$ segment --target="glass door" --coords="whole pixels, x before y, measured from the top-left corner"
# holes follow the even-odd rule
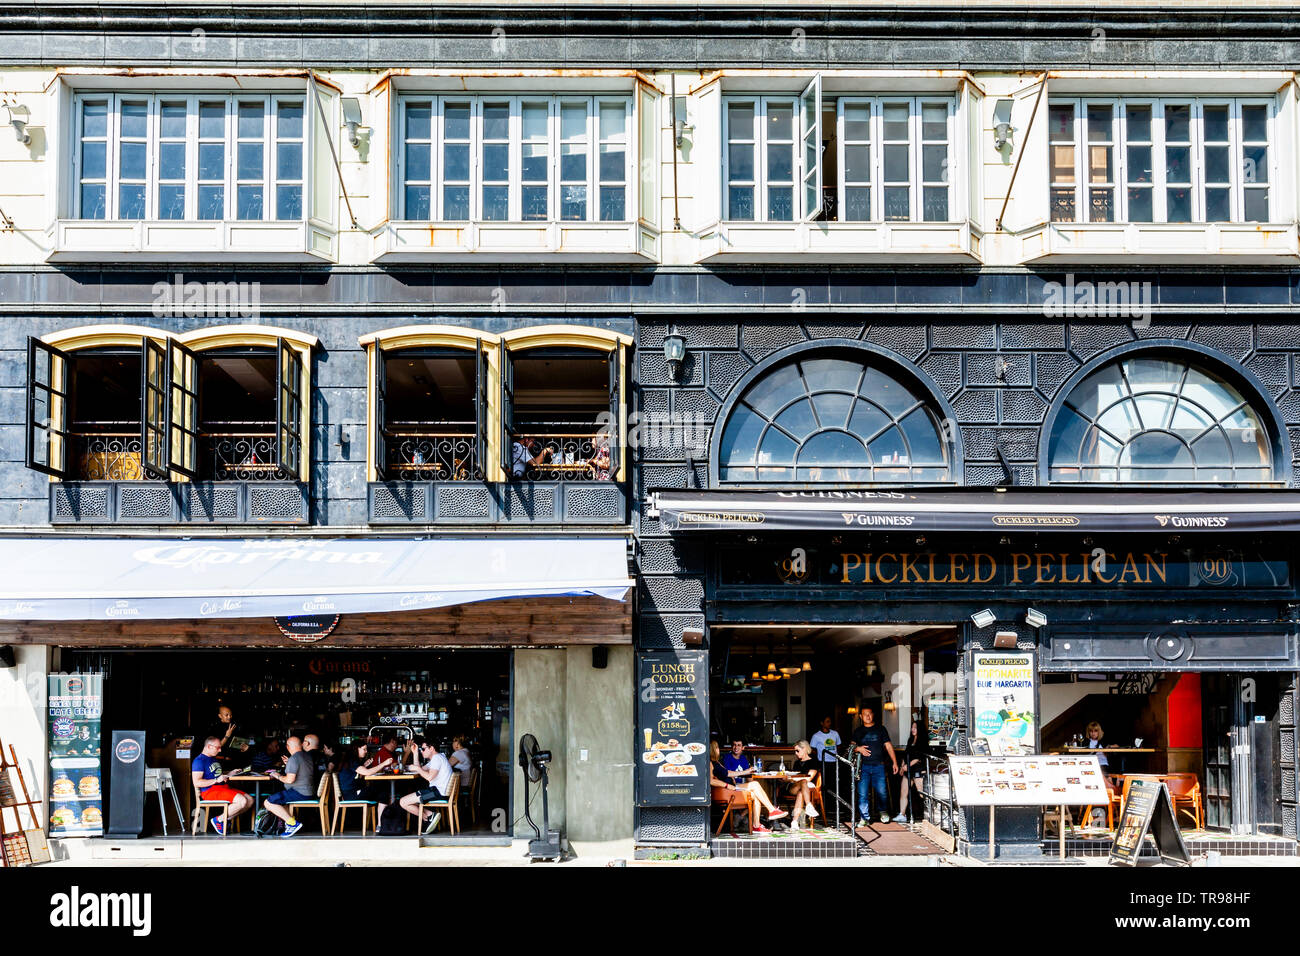
[[[1232,763],[1234,680],[1224,675],[1204,675],[1202,679],[1203,696],[1202,700],[1205,782],[1203,798],[1205,806],[1205,825],[1208,830],[1230,831],[1232,824]]]

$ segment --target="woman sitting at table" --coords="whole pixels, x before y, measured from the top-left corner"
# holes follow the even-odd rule
[[[790,785],[790,792],[795,798],[791,828],[799,829],[801,814],[805,813],[810,821],[817,818],[818,813],[813,804],[813,791],[817,788],[819,774],[818,763],[814,758],[811,746],[807,740],[799,740],[794,747],[794,757],[793,772],[795,776]]]
[[[364,778],[380,772],[380,768],[369,766],[367,740],[361,738],[346,746],[340,756],[335,758],[337,762],[336,771],[338,775],[342,800],[359,800],[368,799],[368,794],[363,791]]]
[[[771,829],[761,824],[755,804],[761,804],[768,812],[768,821],[780,819],[788,815],[786,811],[776,809],[761,785],[756,781],[738,784],[732,782],[732,776],[721,760],[720,746],[717,741],[713,741],[710,748],[711,766],[711,785],[713,789],[713,798],[720,802],[733,799],[737,795],[743,800],[750,815],[751,831],[755,833],[769,833]]]

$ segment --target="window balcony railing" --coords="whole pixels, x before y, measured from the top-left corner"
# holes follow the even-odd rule
[[[69,434],[71,471],[78,481],[139,481],[145,478],[142,462],[142,439],[138,427],[134,432],[117,431],[109,432],[73,432]]]
[[[294,481],[296,477],[285,474],[276,462],[276,435],[272,432],[200,432],[203,480],[214,481]]]
[[[519,443],[527,451],[530,462],[526,467],[524,478],[536,481],[582,481],[609,480],[613,475],[607,450],[602,457],[601,449],[608,444],[599,428],[571,423],[551,423],[524,426],[511,432],[513,464],[513,443]],[[541,460],[533,462],[539,455]]]
[[[386,430],[386,463],[385,476],[391,481],[458,481],[483,480],[482,466],[477,461],[477,437],[472,430],[442,431],[409,430]]]

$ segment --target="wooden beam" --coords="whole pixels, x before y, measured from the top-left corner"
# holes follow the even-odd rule
[[[333,633],[317,643],[302,644],[282,635],[271,618],[245,618],[216,620],[173,620],[40,622],[0,621],[0,644],[111,648],[290,648],[300,646],[322,649],[404,648],[499,646],[611,645],[632,643],[631,604],[593,597],[572,598],[515,599],[459,605],[441,609],[403,612],[344,615]]]

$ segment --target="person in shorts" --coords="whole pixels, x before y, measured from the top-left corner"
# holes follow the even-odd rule
[[[242,791],[226,785],[228,775],[223,772],[218,757],[222,747],[222,737],[209,735],[205,740],[201,753],[193,759],[191,765],[193,784],[203,800],[227,801],[228,805],[223,813],[211,819],[211,826],[219,834],[223,834],[228,821],[252,806],[252,798]]]
[[[289,756],[283,772],[270,771],[269,775],[284,786],[283,790],[264,800],[264,808],[284,821],[285,829],[282,836],[286,838],[294,836],[302,827],[302,823],[297,821],[289,804],[294,801],[314,801],[316,797],[316,775],[314,759],[310,752],[303,749],[302,742],[298,737],[290,737],[286,742],[286,750]]]
[[[425,737],[422,741],[417,737],[419,759],[411,768],[428,783],[427,787],[406,795],[400,799],[400,806],[423,822],[425,809],[422,805],[422,801],[445,800],[450,792],[453,770],[447,758],[439,752],[434,739]],[[441,817],[439,812],[433,811],[423,832],[429,833],[436,827]]]

